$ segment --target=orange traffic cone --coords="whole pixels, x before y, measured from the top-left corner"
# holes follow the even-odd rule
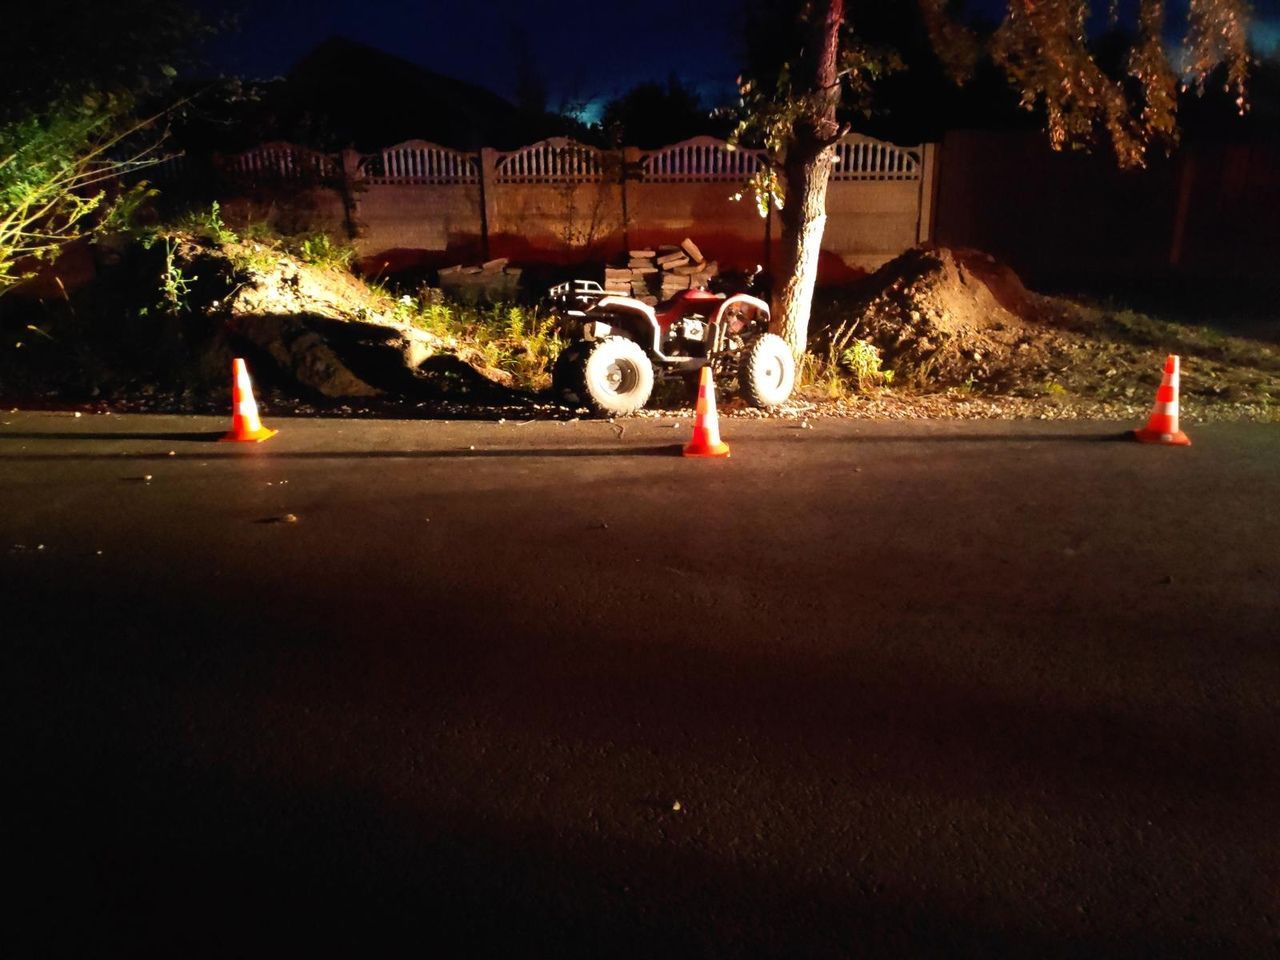
[[[1133,432],[1134,438],[1140,442],[1167,445],[1190,445],[1190,440],[1179,428],[1180,357],[1176,355],[1169,355],[1166,361],[1161,384],[1157,392],[1155,404],[1146,426]]]
[[[235,358],[233,362],[233,413],[231,430],[220,439],[227,441],[250,442],[262,442],[277,434],[278,430],[268,429],[261,424],[246,364],[243,359]]]
[[[711,366],[703,366],[701,371],[695,417],[693,439],[683,448],[683,455],[687,457],[730,457],[730,446],[720,440]]]

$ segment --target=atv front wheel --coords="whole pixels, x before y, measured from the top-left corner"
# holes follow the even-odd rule
[[[787,342],[775,334],[765,333],[756,338],[744,353],[739,372],[739,386],[742,397],[752,406],[767,409],[778,406],[789,398],[794,387],[796,370],[794,357]]]
[[[634,413],[643,407],[651,395],[654,384],[654,371],[651,361],[638,344],[624,337],[612,336],[596,342],[588,347],[582,367],[583,402],[595,412],[613,415],[625,415]]]

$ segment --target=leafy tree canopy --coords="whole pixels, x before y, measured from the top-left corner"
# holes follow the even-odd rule
[[[138,103],[164,114],[158,100],[207,28],[207,20],[183,0],[115,0],[93,4],[64,0],[37,0],[6,11],[0,33],[0,295],[34,272],[36,262],[53,258],[68,243],[107,227],[123,225],[151,193],[147,185],[128,176],[157,161],[157,147],[163,135],[152,119],[138,119]]]
[[[780,209],[779,284],[775,286],[774,319],[797,355],[804,349],[826,215],[826,190],[834,160],[834,144],[849,130],[851,116],[871,113],[884,78],[907,66],[899,46],[881,39],[885,27],[902,29],[902,7],[914,8],[930,47],[948,75],[963,84],[986,60],[1006,78],[1022,109],[1041,115],[1053,149],[1107,143],[1121,167],[1142,167],[1152,152],[1177,140],[1179,91],[1219,81],[1239,112],[1246,112],[1245,86],[1250,67],[1247,0],[1185,0],[1185,8],[1167,0],[1002,0],[998,22],[983,24],[965,15],[955,0],[920,0],[894,8],[885,0],[748,0],[753,28],[748,33],[749,72],[740,82],[742,119],[731,139],[762,142],[770,159],[753,184],[762,215],[771,201]],[[1169,46],[1173,8],[1183,16],[1178,44]],[[1112,42],[1099,44],[1099,22]]]
[[[673,76],[665,84],[654,82],[642,83],[604,106],[601,123],[606,135],[616,144],[651,149],[688,139],[694,136],[727,132],[728,123],[712,118],[697,92]]]
[[[211,19],[183,0],[107,0],[91,4],[78,0],[34,0],[6,10],[0,32],[0,120],[14,119],[87,97],[118,99],[147,96],[163,90],[182,67],[188,64],[199,41],[211,31]]]
[[[900,73],[944,74],[959,85],[982,81],[985,96],[996,99],[992,79],[997,73],[1020,108],[1042,118],[1050,144],[1056,149],[1107,144],[1122,167],[1143,166],[1152,150],[1166,148],[1178,140],[1179,114],[1188,93],[1228,96],[1238,114],[1250,109],[1245,87],[1251,67],[1247,36],[1248,0],[1006,0],[980,17],[955,0],[850,0],[840,22],[840,96],[837,111],[843,125],[870,118],[904,88]],[[742,80],[744,119],[738,134],[785,146],[793,122],[821,112],[826,92],[812,89],[813,26],[828,4],[814,0],[749,0],[746,77]]]

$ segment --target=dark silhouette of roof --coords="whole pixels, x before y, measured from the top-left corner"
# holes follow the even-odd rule
[[[296,64],[287,75],[282,95],[295,119],[305,114],[315,132],[333,145],[353,143],[358,149],[372,150],[410,139],[424,139],[458,149],[476,149],[482,146],[510,148],[560,133],[554,118],[524,112],[494,92],[474,84],[438,74],[409,61],[346,38],[336,37],[326,40]]]

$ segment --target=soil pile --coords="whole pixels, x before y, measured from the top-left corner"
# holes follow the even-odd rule
[[[224,301],[207,305],[205,311],[220,316],[230,337],[269,357],[277,371],[303,388],[330,399],[374,397],[404,389],[407,374],[446,345],[443,341],[396,318],[393,306],[384,303],[355,278],[330,270],[314,268],[286,256],[263,257],[261,251],[250,251],[230,245],[218,252],[238,267],[236,283]]]
[[[1045,398],[1052,402],[1145,400],[1168,352],[1184,355],[1183,394],[1233,402],[1256,401],[1269,404],[1280,389],[1280,353],[1263,344],[1224,336],[1211,330],[1163,322],[1129,311],[1109,311],[1028,290],[1010,268],[978,250],[917,247],[890,261],[856,288],[851,309],[841,308],[826,318],[826,339],[837,346],[851,338],[865,339],[879,348],[885,367],[894,371],[896,384],[924,390],[960,387],[973,393]]]
[[[342,401],[469,398],[492,400],[505,396],[511,375],[486,367],[478,352],[415,326],[403,304],[343,270],[307,264],[274,248],[253,242],[218,242],[180,235],[127,249],[99,267],[93,281],[60,302],[34,301],[5,319],[6,327],[39,331],[41,336],[25,336],[20,373],[40,390],[26,389],[16,376],[0,376],[16,386],[15,395],[42,393],[65,400],[154,398],[142,407],[192,409],[225,405],[230,361],[234,355],[248,358],[257,382],[290,398],[321,404]]]
[[[939,248],[910,250],[882,267],[860,287],[861,299],[855,304],[852,327],[853,335],[877,345],[887,365],[921,386],[1003,381],[1013,353],[1027,351],[1036,340],[1043,340],[1052,323],[1062,324],[1073,311],[1027,290],[1013,271],[986,254],[971,250]]]

